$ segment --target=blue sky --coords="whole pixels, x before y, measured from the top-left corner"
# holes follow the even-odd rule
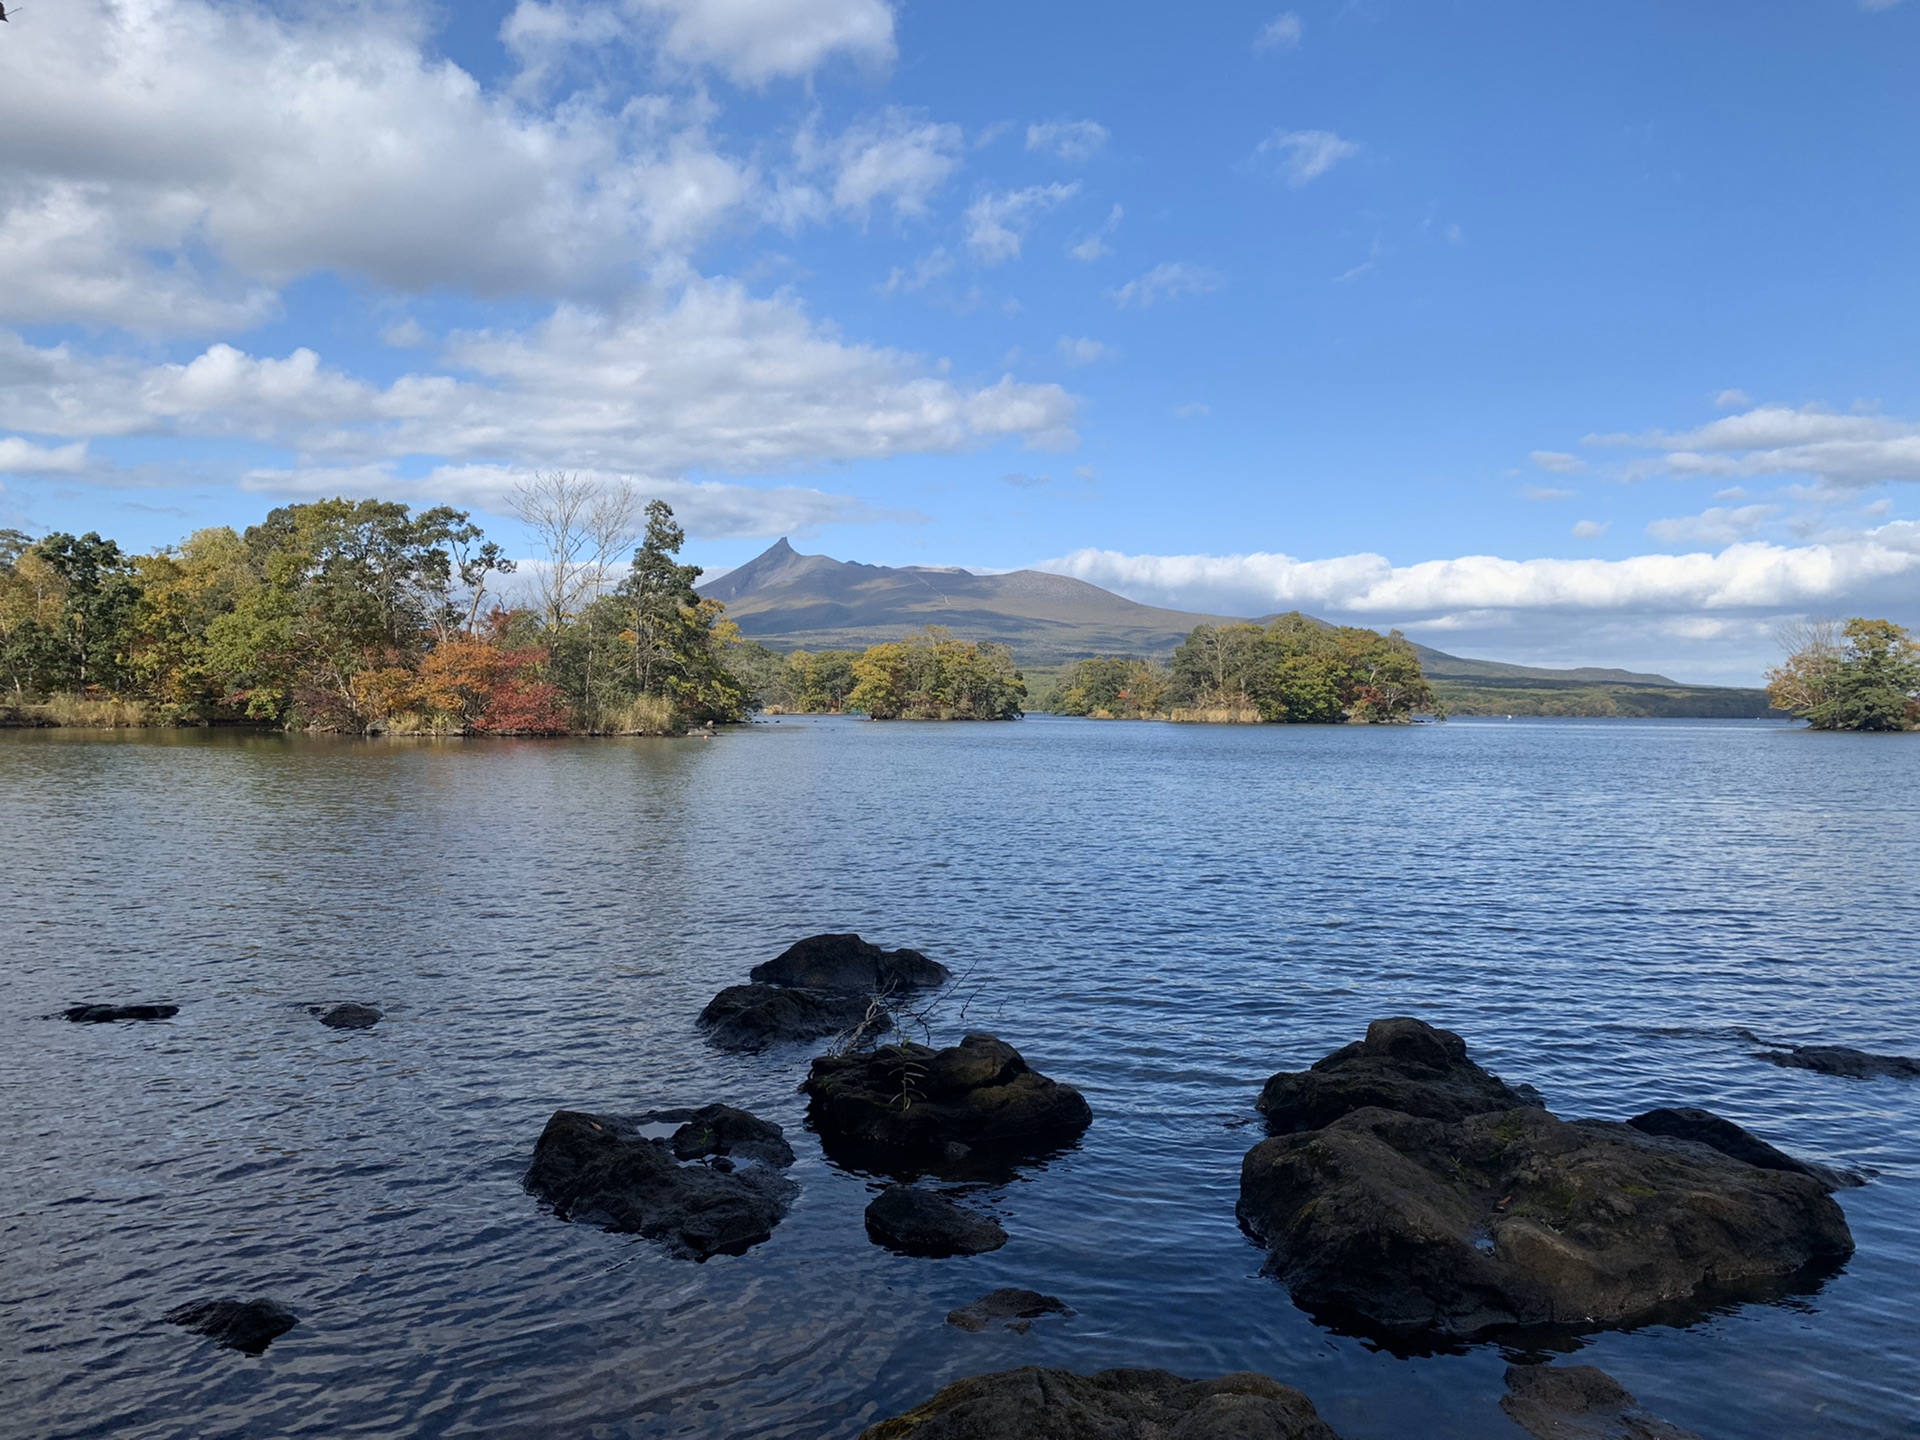
[[[39,0],[0,34],[0,525],[101,530],[144,548],[292,500],[344,493],[463,504],[523,551],[506,497],[530,469],[576,470],[668,498],[690,529],[689,557],[719,570],[789,533],[800,547],[873,562],[1055,568],[1155,602],[1248,615],[1288,608],[1409,632],[1445,649],[1543,663],[1618,663],[1740,683],[1758,677],[1784,618],[1867,612],[1920,624],[1920,83],[1920,0],[1767,0],[1562,6],[1510,3],[898,5],[885,0],[469,0],[461,5]]]

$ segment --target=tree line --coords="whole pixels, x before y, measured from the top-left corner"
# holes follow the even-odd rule
[[[1028,687],[1005,644],[959,640],[940,627],[930,627],[917,634],[860,650],[795,651],[784,656],[752,641],[739,647],[734,664],[758,706],[770,713],[811,714],[863,713],[874,719],[1007,720],[1021,716]]]
[[[1412,646],[1397,630],[1386,635],[1360,627],[1330,626],[1294,611],[1266,624],[1199,625],[1163,665],[1134,657],[1098,657],[1079,661],[1063,673],[1046,705],[1054,713],[1112,718],[1262,723],[1394,723],[1441,709]]]
[[[1816,621],[1793,626],[1781,636],[1789,658],[1768,673],[1767,691],[1774,706],[1807,721],[1814,729],[1856,731],[1908,731],[1920,729],[1920,645],[1906,628],[1887,620],[1855,617],[1844,622]]]

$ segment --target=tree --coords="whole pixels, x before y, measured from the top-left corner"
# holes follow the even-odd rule
[[[1414,711],[1437,707],[1412,645],[1397,631],[1385,636],[1363,627],[1333,627],[1293,611],[1261,627],[1250,624],[1197,627],[1176,651],[1171,666],[1171,697],[1178,707],[1203,711],[1256,712],[1263,721],[1291,723],[1393,723],[1407,720]]]
[[[534,533],[546,557],[534,577],[540,614],[549,629],[558,631],[602,594],[616,558],[633,544],[639,533],[640,504],[633,488],[624,482],[609,483],[559,471],[538,472],[513,487],[513,513]]]
[[[1014,666],[1010,649],[997,643],[960,641],[936,626],[902,641],[872,646],[851,663],[855,683],[845,702],[845,708],[865,712],[875,720],[897,718],[1003,720],[1019,718],[1026,695],[1025,681]]]
[[[85,688],[93,684],[117,689],[122,682],[131,620],[141,594],[132,561],[115,542],[89,531],[84,537],[63,533],[50,534],[32,547],[65,585],[58,622],[59,682]]]
[[[1164,712],[1169,690],[1167,674],[1150,662],[1132,657],[1093,657],[1076,662],[1064,673],[1051,702],[1055,713],[1103,718],[1149,719]]]
[[[1782,643],[1790,649],[1786,662],[1769,672],[1767,690],[1774,706],[1808,721],[1815,730],[1892,731],[1920,729],[1920,645],[1905,628],[1885,619],[1853,618],[1840,627],[1829,621],[1804,623],[1783,632]]]

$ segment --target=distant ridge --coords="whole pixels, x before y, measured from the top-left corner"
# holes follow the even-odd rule
[[[699,588],[701,594],[726,603],[728,615],[746,635],[777,649],[859,648],[904,636],[930,624],[946,626],[965,638],[998,640],[1011,646],[1022,664],[1050,667],[1098,654],[1130,654],[1163,659],[1199,624],[1241,623],[1238,618],[1144,606],[1082,580],[1031,570],[979,575],[960,568],[875,566],[798,553],[784,537],[762,554]],[[1450,681],[1684,688],[1664,676],[1601,668],[1553,669],[1458,657],[1416,643],[1423,668],[1431,679]]]

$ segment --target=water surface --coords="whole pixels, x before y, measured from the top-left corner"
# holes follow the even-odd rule
[[[1357,1037],[1370,1017],[1408,1012],[1460,1031],[1490,1068],[1540,1087],[1560,1114],[1622,1118],[1656,1104],[1707,1105],[1801,1156],[1880,1172],[1842,1199],[1860,1252],[1816,1295],[1592,1339],[1581,1350],[1670,1418],[1714,1440],[1770,1435],[1897,1437],[1920,1431],[1920,1085],[1837,1080],[1764,1065],[1730,1031],[1920,1053],[1920,743],[1729,722],[1513,722],[1379,729],[1173,727],[1038,719],[996,727],[790,721],[703,741],[365,742],[193,733],[0,732],[0,1434],[26,1436],[849,1436],[958,1376],[1017,1365],[1160,1365],[1192,1376],[1255,1368],[1302,1387],[1347,1437],[1520,1437],[1496,1409],[1506,1355],[1496,1346],[1407,1361],[1317,1327],[1260,1268],[1232,1213],[1259,1082]],[[962,1028],[991,1028],[1088,1095],[1097,1116],[1081,1147],[982,1199],[1014,1236],[997,1254],[933,1263],[871,1246],[860,1222],[873,1182],[828,1165],[801,1119],[805,1049],[738,1058],[709,1051],[691,1024],[710,995],[803,934],[836,928],[923,949],[971,977]],[[519,1188],[535,1137],[555,1107],[632,1111],[718,1099],[786,1125],[802,1197],[768,1244],[700,1266],[547,1214]],[[255,1361],[158,1322],[177,1302],[221,1293],[282,1296],[303,1318]],[[946,1310],[1004,1283],[1061,1295],[1077,1316],[975,1335],[943,1325]],[[41,1017],[87,1000],[170,1000],[182,1013],[163,1025],[75,1026]],[[343,1000],[376,1003],[390,1018],[371,1033],[328,1032],[303,1007]]]

